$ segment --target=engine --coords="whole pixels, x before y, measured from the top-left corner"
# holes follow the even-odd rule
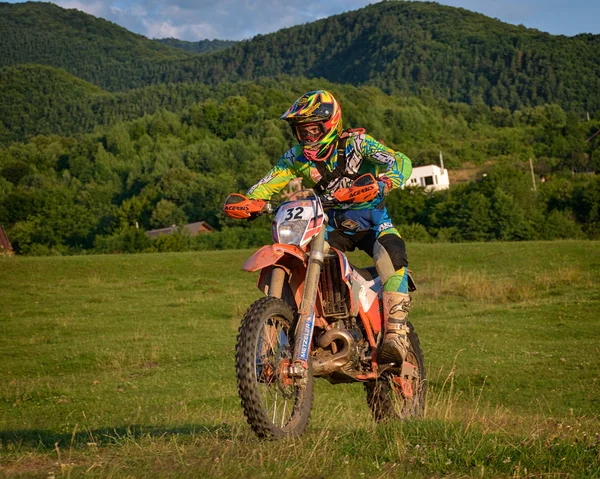
[[[324,313],[325,317],[329,320],[349,317],[350,305],[350,300],[347,287],[342,280],[340,260],[337,254],[332,253],[325,255],[321,273],[319,287],[321,295]]]
[[[349,328],[345,328],[345,321],[337,321],[332,328],[324,332],[316,338],[317,351],[313,356],[313,375],[328,379],[331,383],[352,382],[356,380],[355,376],[364,372],[370,365],[371,354],[369,345],[361,331],[357,326]]]

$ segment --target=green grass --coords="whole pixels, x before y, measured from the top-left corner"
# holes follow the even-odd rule
[[[431,383],[425,420],[376,426],[371,420],[361,384],[333,386],[317,380],[315,407],[307,434],[300,439],[269,443],[256,439],[245,422],[236,392],[233,357],[238,323],[248,305],[261,294],[255,288],[256,276],[239,270],[251,251],[115,256],[0,258],[0,476],[17,477],[334,477],[600,477],[600,242],[564,242],[409,245],[409,256],[419,289],[414,295],[411,319],[420,335]],[[365,265],[369,258],[353,254],[352,260]]]

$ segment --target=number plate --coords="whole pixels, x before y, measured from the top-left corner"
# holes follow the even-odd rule
[[[283,220],[286,221],[305,220],[309,220],[313,218],[314,214],[313,208],[310,203],[306,205],[295,205],[288,208],[284,210],[283,215]]]

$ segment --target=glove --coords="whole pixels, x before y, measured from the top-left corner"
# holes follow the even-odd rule
[[[384,176],[380,176],[377,181],[379,188],[379,195],[382,197],[387,196],[392,189],[393,186],[391,181],[388,177]]]

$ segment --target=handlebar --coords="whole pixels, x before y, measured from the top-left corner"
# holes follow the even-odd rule
[[[334,198],[328,198],[324,196],[319,195],[315,195],[321,202],[322,206],[324,210],[331,209],[333,207],[344,203]],[[274,204],[270,201],[265,203],[265,205],[262,210],[258,215],[269,214],[276,214],[279,208],[284,202],[278,204]]]
[[[324,210],[330,209],[338,205],[342,204],[366,201],[373,199],[379,193],[379,186],[372,174],[368,173],[359,177],[348,187],[339,189],[330,197],[318,195],[311,189],[302,190],[293,194],[293,196],[303,191],[309,191],[313,197],[318,197]],[[253,220],[266,213],[271,214],[276,213],[281,205],[274,205],[270,202],[262,200],[250,200],[246,196],[236,193],[232,193],[227,198],[223,207],[226,214],[233,218]]]

